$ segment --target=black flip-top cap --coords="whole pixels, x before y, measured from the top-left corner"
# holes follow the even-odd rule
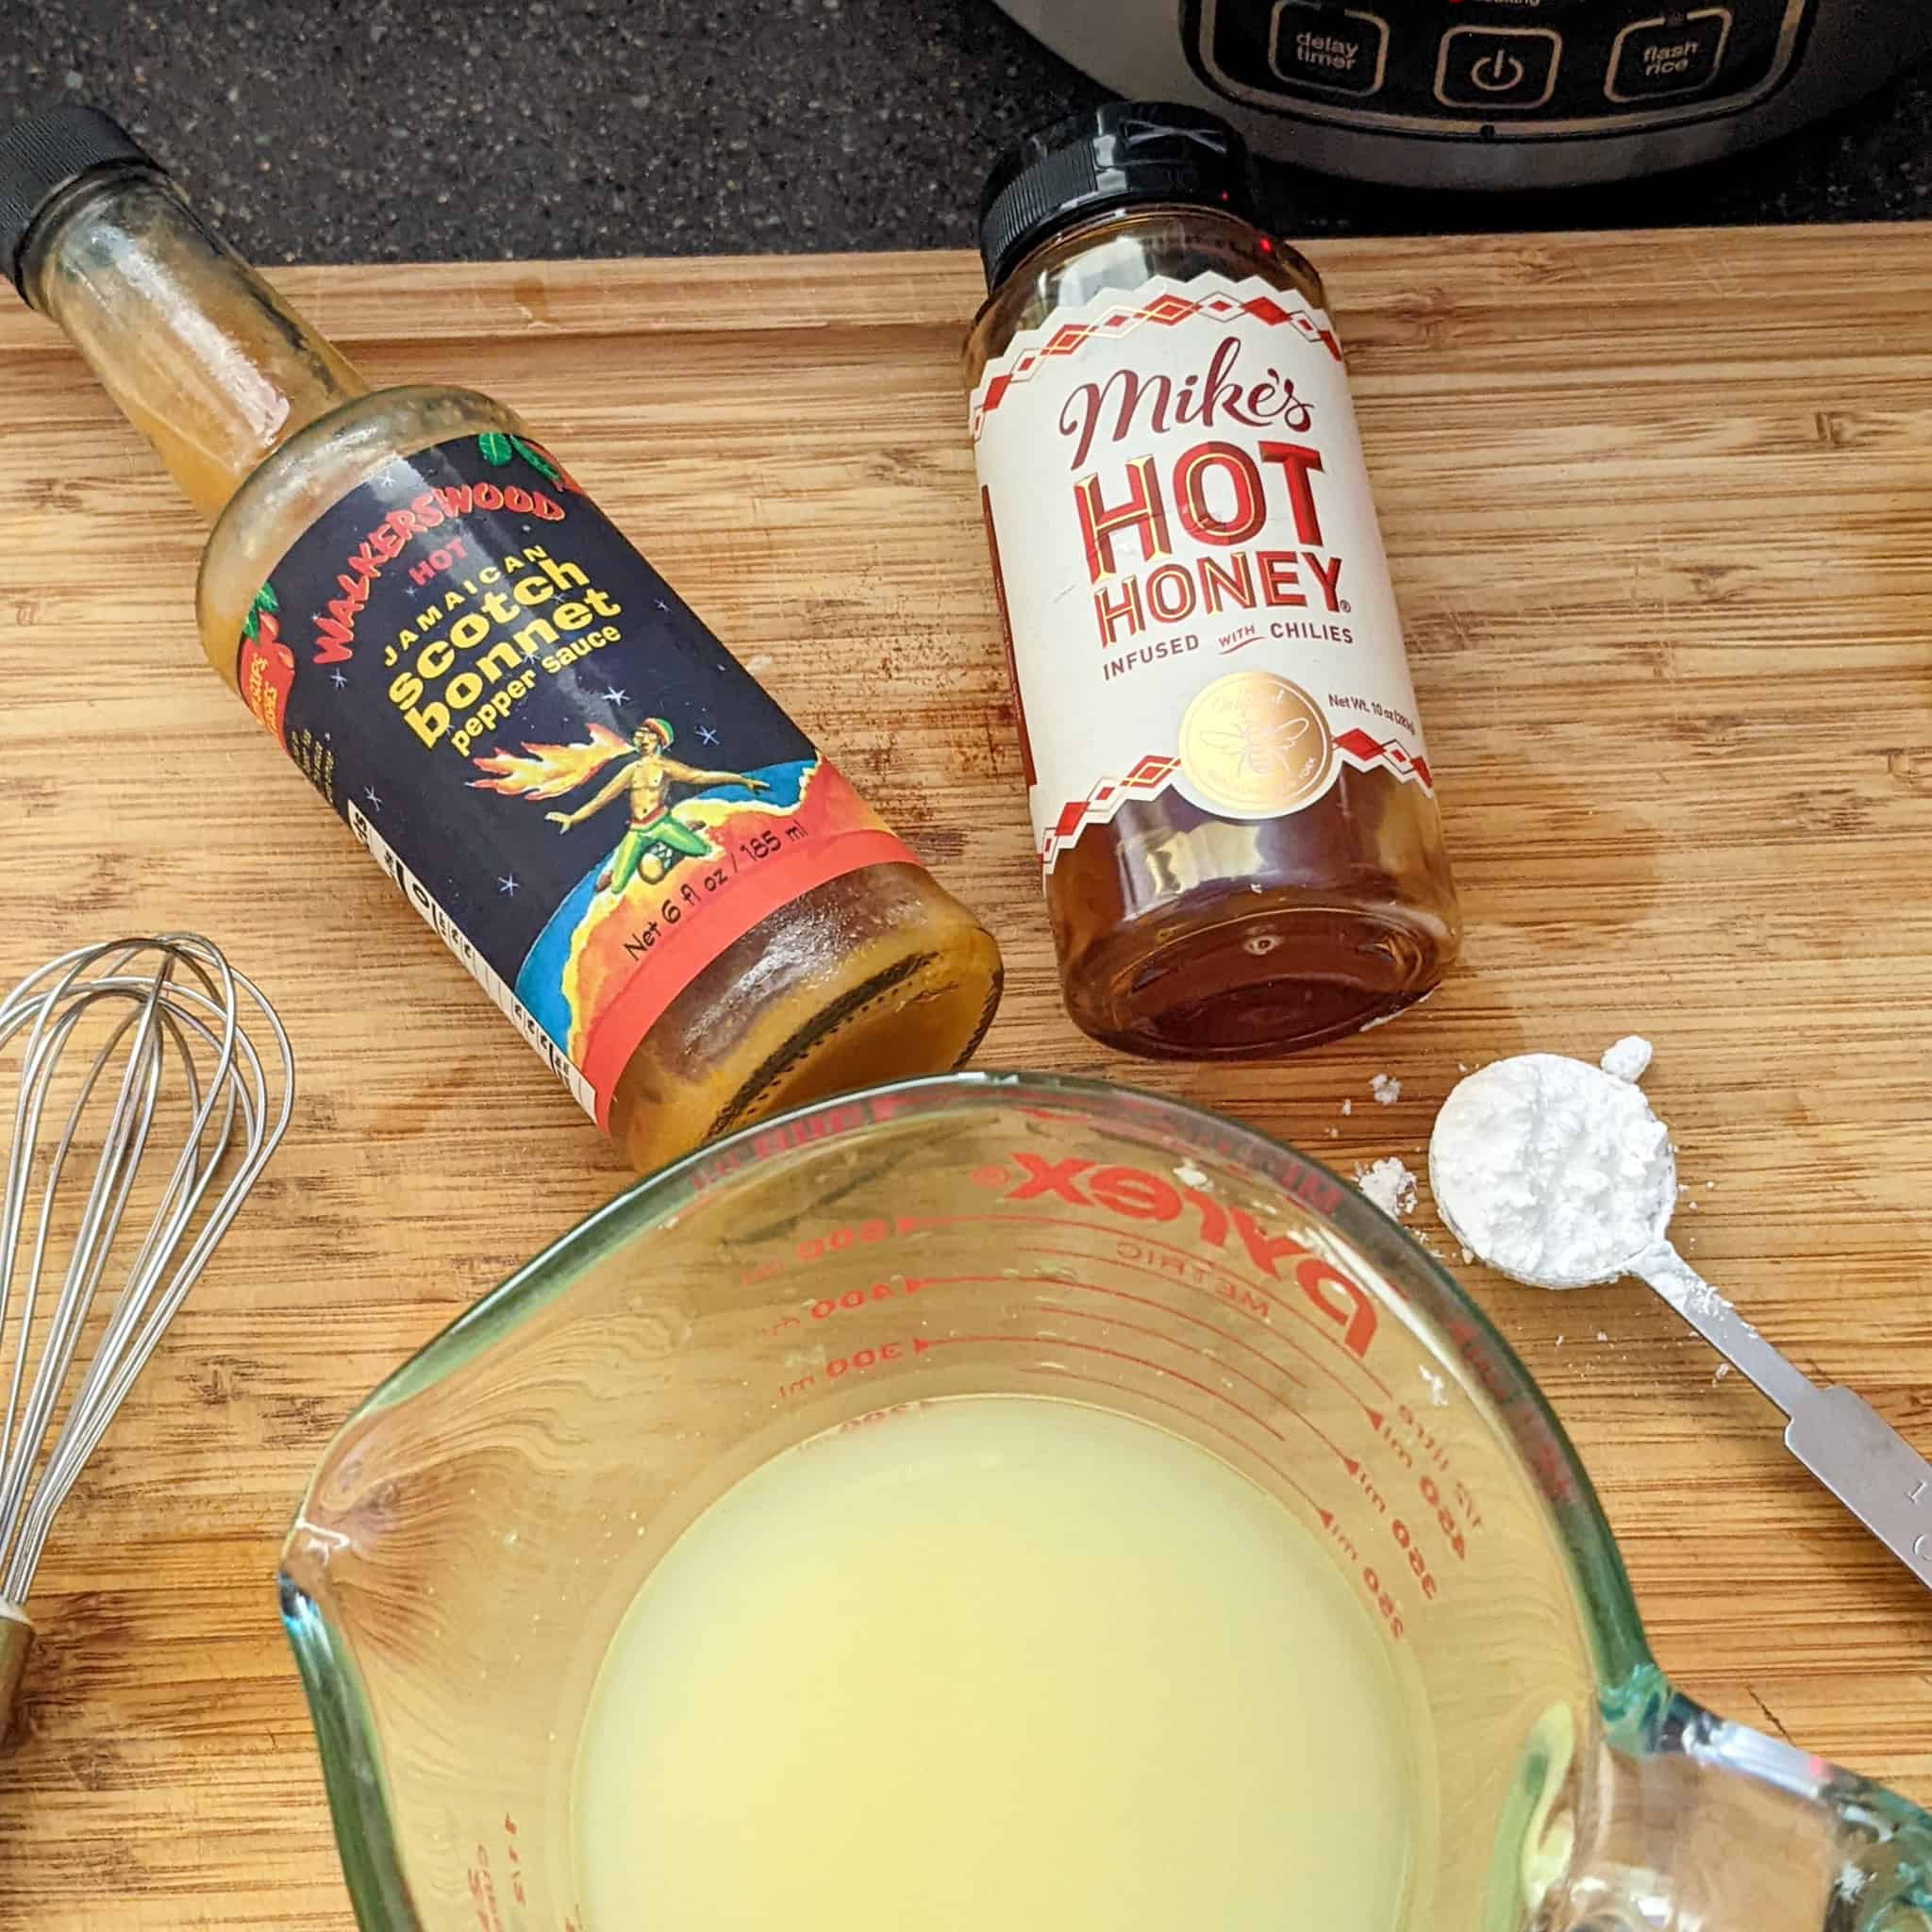
[[[0,131],[0,261],[24,297],[23,264],[27,238],[40,214],[58,192],[87,175],[103,169],[124,167],[155,168],[155,163],[118,123],[99,109],[77,104],[63,104],[27,117]]]
[[[1253,220],[1254,202],[1248,149],[1234,129],[1211,112],[1175,103],[1113,102],[1080,111],[1024,136],[997,161],[982,193],[979,223],[980,247],[989,287],[995,285],[1025,251],[1069,222],[1111,208],[1150,202],[1175,202],[1220,208]]]

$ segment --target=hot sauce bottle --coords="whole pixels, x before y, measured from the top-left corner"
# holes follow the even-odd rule
[[[200,565],[197,618],[207,655],[284,751],[583,1106],[642,1167],[785,1104],[963,1060],[991,1018],[1002,978],[997,947],[600,511],[563,460],[508,408],[480,393],[438,386],[370,390],[355,369],[207,228],[151,159],[106,115],[70,105],[0,136],[0,246],[25,299],[62,328],[213,527]]]
[[[1032,821],[1069,1012],[1094,1038],[1143,1056],[1248,1058],[1309,1046],[1393,1015],[1433,989],[1457,955],[1461,931],[1435,791],[1338,340],[1315,270],[1254,223],[1246,152],[1219,119],[1189,108],[1114,103],[1074,116],[1023,142],[995,167],[982,204],[982,251],[991,292],[966,347],[980,500],[1018,709]]]

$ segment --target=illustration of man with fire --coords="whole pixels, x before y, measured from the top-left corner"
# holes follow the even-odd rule
[[[624,761],[589,800],[571,811],[549,811],[544,816],[565,832],[589,820],[621,796],[628,798],[628,827],[596,879],[596,890],[621,895],[634,877],[658,882],[682,858],[708,858],[717,851],[701,828],[679,817],[669,796],[674,784],[693,787],[737,785],[754,793],[771,789],[764,780],[741,773],[696,768],[667,755],[675,736],[670,721],[654,715],[641,721],[628,741],[598,723],[590,725],[591,743],[567,745],[525,744],[523,756],[499,752],[472,762],[491,775],[470,782],[474,787],[538,800],[559,799],[587,784],[614,760]]]

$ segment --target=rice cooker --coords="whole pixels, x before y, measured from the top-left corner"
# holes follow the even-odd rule
[[[1932,45],[1932,0],[999,0],[1008,12],[1062,56],[1124,94],[1210,106],[1236,124],[1257,152],[1341,175],[1402,186],[1542,189],[1625,178],[1724,155],[1798,127],[1870,91]]]

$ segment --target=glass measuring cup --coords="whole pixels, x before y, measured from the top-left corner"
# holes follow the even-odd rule
[[[283,1552],[282,1602],[316,1725],[345,1872],[364,1932],[595,1932],[577,1903],[570,1804],[579,1725],[604,1650],[650,1568],[704,1507],[777,1450],[907,1404],[987,1391],[1061,1396],[1140,1417],[1207,1447],[1279,1500],[1327,1551],[1388,1656],[1404,1696],[1420,1786],[1410,1890],[1394,1932],[1932,1932],[1932,1818],[1893,1794],[1702,1709],[1674,1691],[1647,1653],[1618,1557],[1586,1478],[1537,1390],[1484,1318],[1412,1242],[1324,1170],[1256,1134],[1185,1107],[1091,1082],[963,1074],[863,1094],[749,1130],[638,1185],[504,1285],[381,1387],[341,1432],[311,1484]],[[1254,1659],[1255,1671],[1309,1668],[1286,1655]]]

